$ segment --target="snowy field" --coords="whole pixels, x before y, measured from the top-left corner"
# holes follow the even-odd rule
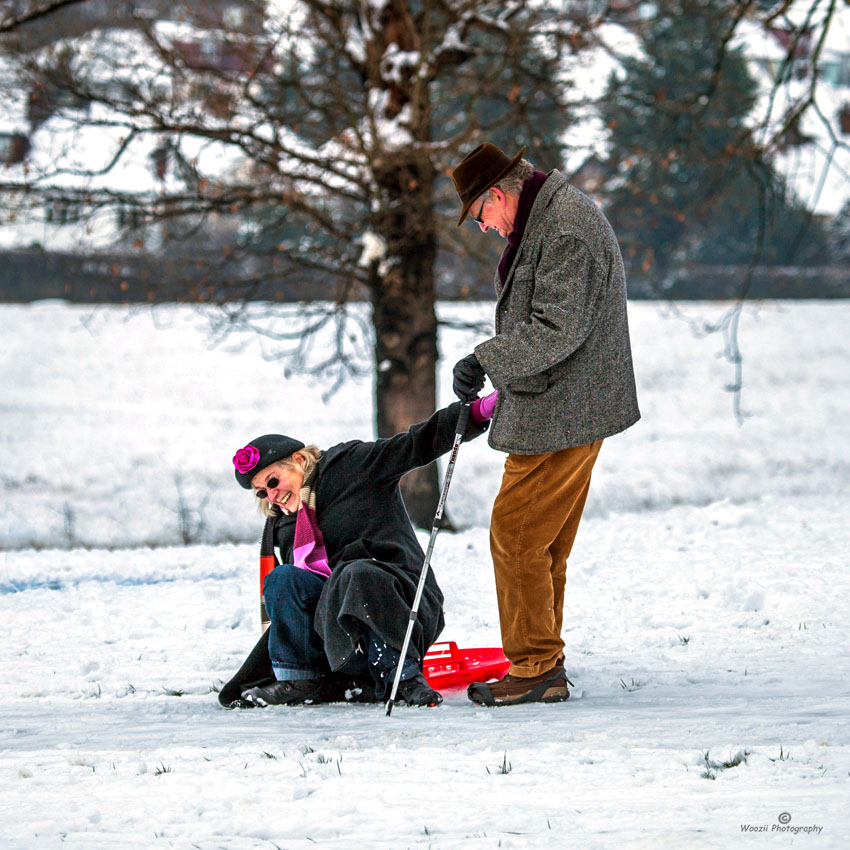
[[[436,709],[397,708],[387,719],[381,707],[343,705],[231,712],[220,709],[213,690],[233,673],[259,632],[256,561],[262,520],[232,477],[230,458],[248,439],[274,429],[322,444],[372,435],[371,384],[353,381],[324,405],[320,390],[261,359],[256,345],[235,354],[206,346],[201,315],[184,307],[142,311],[46,304],[0,307],[0,492],[0,674],[0,846],[12,848],[201,848],[305,850],[309,848],[702,848],[794,847],[842,850],[850,845],[850,573],[850,302],[780,303],[748,306],[742,318],[745,424],[737,425],[725,384],[733,377],[718,336],[696,337],[689,323],[653,303],[632,303],[629,308],[643,421],[603,446],[569,571],[564,633],[574,698],[562,705],[483,709],[454,692]],[[504,458],[480,440],[461,449],[448,508],[461,532],[438,537],[433,564],[447,598],[445,638],[467,646],[496,646],[500,640],[485,526]],[[441,339],[441,401],[450,401],[450,366],[474,344],[469,333],[448,330]],[[718,319],[727,305],[692,304],[681,308],[693,322]],[[445,317],[488,318],[491,305],[442,305]]]

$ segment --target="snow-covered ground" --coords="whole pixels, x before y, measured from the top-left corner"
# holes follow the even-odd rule
[[[0,649],[0,840],[8,848],[431,848],[850,847],[850,715],[848,599],[850,595],[850,302],[783,303],[746,307],[742,320],[745,425],[737,426],[724,385],[732,376],[717,336],[695,337],[688,323],[650,302],[629,305],[643,421],[604,445],[570,567],[564,632],[575,698],[562,705],[483,710],[453,692],[439,709],[398,709],[387,719],[381,707],[344,705],[227,713],[218,707],[213,688],[231,675],[259,634],[255,544],[262,522],[229,471],[232,452],[253,436],[276,429],[325,445],[351,436],[371,437],[371,385],[354,381],[324,405],[317,389],[259,358],[256,346],[235,354],[205,346],[200,315],[184,307],[141,312],[50,303],[0,308],[0,476]],[[504,458],[481,441],[462,447],[448,506],[462,532],[438,536],[433,565],[447,598],[445,637],[466,646],[495,646],[500,641],[485,527]],[[474,338],[455,330],[442,337],[441,399],[449,401],[451,365]],[[682,309],[694,321],[718,319],[726,305],[692,304]],[[491,305],[442,306],[443,315],[488,316]],[[180,512],[192,546],[180,546]]]

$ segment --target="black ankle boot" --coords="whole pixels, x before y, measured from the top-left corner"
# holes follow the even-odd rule
[[[428,684],[423,674],[419,673],[413,677],[400,681],[397,693],[397,700],[402,700],[409,706],[437,706],[443,702],[443,697]]]
[[[259,706],[278,705],[313,704],[322,702],[323,679],[289,680],[275,681],[271,683],[257,686],[244,690],[241,695],[242,699]]]

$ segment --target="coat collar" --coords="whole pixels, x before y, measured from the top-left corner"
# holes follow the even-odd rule
[[[546,209],[554,198],[555,194],[569,184],[565,176],[557,168],[549,172],[546,181],[541,188],[536,197],[526,223],[522,239],[502,287],[497,270],[496,275],[496,282],[499,302],[503,298],[509,289],[524,248],[528,242],[530,237],[543,221]]]
[[[548,207],[557,192],[561,190],[568,182],[565,176],[557,168],[549,172],[548,177],[537,196],[528,218],[525,230],[526,235],[537,225],[544,214],[544,210]]]

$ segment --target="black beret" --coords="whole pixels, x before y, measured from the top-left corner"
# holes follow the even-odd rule
[[[237,451],[233,458],[236,480],[244,489],[251,489],[251,481],[258,472],[271,464],[286,458],[295,452],[306,447],[304,443],[283,435],[275,434],[268,434],[255,439],[243,448]]]

